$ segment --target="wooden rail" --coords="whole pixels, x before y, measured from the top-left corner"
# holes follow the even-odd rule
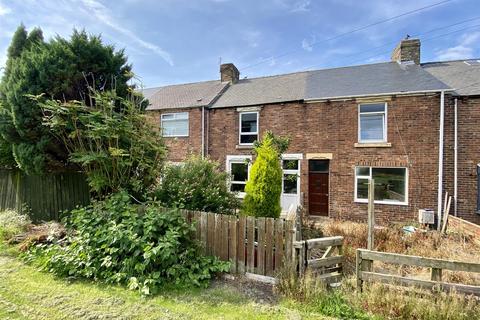
[[[340,282],[342,277],[342,272],[344,259],[343,254],[343,237],[339,236],[331,237],[312,239],[294,242],[295,256],[297,260],[299,273],[303,274],[307,269],[313,272],[328,284],[333,283]]]
[[[476,273],[480,273],[480,264],[474,263],[414,256],[357,249],[356,264],[356,272],[357,286],[361,291],[364,281],[377,281],[385,283],[392,283],[405,286],[416,286],[424,289],[449,291],[454,290],[461,293],[472,294],[480,296],[480,286],[451,283],[442,282],[442,270],[460,271]],[[424,280],[381,273],[373,272],[373,261],[379,261],[392,264],[413,266],[431,268],[431,280]]]

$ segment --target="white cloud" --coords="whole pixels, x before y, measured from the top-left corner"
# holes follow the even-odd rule
[[[304,38],[302,41],[302,48],[307,51],[309,52],[313,51],[313,46],[316,41],[316,37],[314,36],[313,35],[310,39]]]
[[[309,0],[302,0],[294,3],[292,8],[291,11],[292,12],[307,12],[310,10],[309,8],[311,1]]]
[[[310,11],[309,5],[310,7],[311,1],[309,0],[274,0],[274,4],[275,4],[283,10],[285,10],[292,13],[301,12],[306,12]]]
[[[95,17],[116,31],[128,37],[139,44],[143,47],[150,50],[154,52],[158,55],[170,65],[172,66],[174,65],[173,60],[170,54],[166,51],[160,47],[150,42],[144,40],[139,37],[132,31],[124,27],[114,19],[107,8],[101,3],[95,0],[82,0],[83,4],[95,15]]]
[[[468,59],[473,58],[474,54],[474,46],[480,38],[480,32],[472,32],[474,33],[463,34],[460,38],[460,40],[458,44],[452,47],[446,49],[438,50],[436,53],[436,58],[441,61],[444,60],[451,60]]]
[[[247,43],[249,47],[254,48],[258,47],[260,43],[261,33],[258,31],[254,30],[252,31],[245,31],[242,36],[243,38]]]
[[[0,16],[2,16],[10,13],[13,11],[10,8],[1,3],[0,4]]]
[[[437,59],[442,61],[443,60],[452,60],[467,59],[472,58],[473,53],[473,49],[472,48],[459,45],[460,46],[451,47],[443,50],[439,50],[437,53]]]

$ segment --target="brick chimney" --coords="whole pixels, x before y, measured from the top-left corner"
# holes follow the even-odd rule
[[[224,63],[226,64],[221,64],[220,68],[221,80],[223,82],[230,82],[230,84],[232,84],[236,83],[239,79],[239,77],[240,73],[236,67],[233,63]]]
[[[419,66],[420,62],[420,39],[412,39],[406,38],[401,41],[393,51],[391,56],[391,60],[401,63],[401,62],[412,61]]]

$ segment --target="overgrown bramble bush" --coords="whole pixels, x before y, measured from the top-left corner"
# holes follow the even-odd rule
[[[31,222],[27,215],[21,214],[13,210],[6,210],[4,211],[0,211],[0,241],[4,240],[8,240],[15,235],[24,231]]]
[[[198,286],[206,285],[215,273],[228,271],[228,264],[213,257],[205,257],[200,254],[198,245],[192,238],[193,226],[187,223],[177,210],[161,211],[157,204],[137,205],[131,204],[130,196],[125,192],[120,192],[110,196],[103,201],[98,201],[87,207],[73,210],[66,223],[70,233],[63,244],[59,242],[47,245],[32,246],[26,255],[26,259],[46,270],[60,276],[79,278],[84,278],[125,285],[130,289],[140,291],[143,295],[155,294],[161,286],[169,283]]]
[[[161,179],[161,183],[156,190],[154,195],[164,206],[219,213],[229,214],[233,214],[239,206],[239,202],[235,194],[230,192],[227,185],[228,178],[228,174],[220,170],[218,163],[207,159],[203,159],[197,156],[193,156],[181,165],[170,165],[166,167],[162,173]]]

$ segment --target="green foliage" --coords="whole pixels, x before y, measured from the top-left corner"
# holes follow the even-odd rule
[[[109,283],[126,285],[130,289],[140,291],[143,295],[155,294],[161,286],[171,283],[178,285],[195,286],[206,285],[214,273],[228,271],[229,263],[221,262],[216,258],[202,256],[199,252],[199,247],[192,237],[195,227],[187,223],[177,210],[162,211],[157,204],[150,203],[145,206],[131,204],[129,195],[123,191],[87,207],[73,210],[66,225],[70,232],[65,245],[58,243],[31,247],[26,259],[59,276],[99,280]]]
[[[263,140],[267,139],[271,139],[273,147],[277,150],[279,157],[280,158],[283,153],[288,149],[290,142],[290,137],[276,136],[270,131],[266,131],[264,135]],[[254,152],[257,153],[257,149],[262,145],[263,141],[255,141],[254,144]]]
[[[186,162],[181,165],[171,165],[165,168],[162,174],[161,183],[155,192],[155,197],[167,207],[173,207],[210,212],[233,214],[240,204],[234,193],[230,192],[227,185],[228,178],[228,174],[221,170],[218,163],[207,159],[202,159],[199,157],[191,157]]]
[[[148,190],[158,179],[166,152],[163,141],[159,133],[151,126],[142,110],[138,100],[134,97],[128,99],[117,96],[114,91],[90,94],[95,103],[90,107],[83,102],[62,102],[54,100],[43,100],[41,96],[35,99],[45,112],[44,124],[70,154],[69,160],[81,166],[87,177],[87,181],[94,192],[100,197],[121,190],[126,190],[136,198],[142,200]]]
[[[277,275],[278,282],[276,287],[276,291],[293,302],[294,306],[308,312],[315,312],[340,319],[371,319],[368,315],[359,308],[352,307],[351,303],[347,300],[342,291],[333,289],[328,289],[324,282],[314,274],[308,271],[300,277],[294,264],[287,264]]]
[[[24,231],[31,222],[27,215],[21,214],[13,210],[6,210],[4,211],[0,211],[0,242],[3,240],[9,240],[11,237]]]
[[[115,51],[114,46],[104,45],[99,36],[88,36],[85,31],[74,31],[70,39],[64,39],[59,36],[45,43],[40,29],[34,29],[28,34],[22,24],[14,34],[8,53],[6,67],[0,86],[0,150],[11,150],[14,156],[1,158],[3,166],[16,166],[28,173],[41,173],[48,170],[63,170],[67,163],[68,153],[51,135],[48,129],[42,125],[42,111],[35,102],[26,95],[44,94],[49,98],[65,101],[74,100],[86,101],[91,104],[89,87],[98,90],[115,90],[119,96],[126,97],[129,91],[128,80],[132,77],[131,68],[123,51]]]
[[[279,217],[281,211],[280,200],[282,184],[282,169],[280,163],[280,158],[281,154],[275,141],[279,141],[271,133],[267,133],[262,140],[255,148],[256,158],[251,168],[249,180],[247,182],[245,189],[246,194],[242,208],[242,213],[246,215],[261,217],[271,217],[275,218]]]

